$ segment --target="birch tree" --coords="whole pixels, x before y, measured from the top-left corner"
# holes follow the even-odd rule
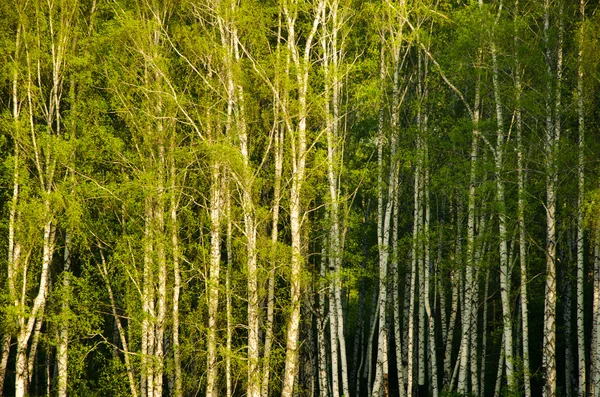
[[[544,1],[544,39],[547,75],[545,98],[546,122],[545,150],[546,172],[546,265],[547,263],[545,294],[543,364],[545,380],[544,391],[544,396],[550,396],[556,393],[556,262],[556,188],[557,178],[556,157],[561,128],[561,120],[559,114],[561,110],[561,99],[560,95],[562,75],[562,3],[560,4],[559,27],[556,62],[556,92],[552,93],[552,60],[549,35],[550,23],[550,1]]]
[[[342,307],[341,285],[340,274],[342,263],[340,220],[340,213],[339,209],[341,197],[338,184],[341,178],[342,166],[340,160],[343,147],[343,137],[340,133],[341,117],[340,113],[341,79],[341,64],[344,54],[344,44],[341,30],[344,23],[344,14],[339,1],[335,0],[327,7],[323,7],[321,42],[323,53],[324,88],[325,104],[325,125],[327,145],[327,176],[329,187],[329,215],[330,227],[328,240],[329,244],[329,268],[331,272],[330,326],[333,375],[333,395],[337,396],[339,392],[337,382],[337,356],[339,350],[340,364],[340,373],[343,395],[349,395],[348,376],[348,369],[344,329],[345,329]]]
[[[579,4],[579,12],[581,16],[581,25],[579,33],[578,42],[577,73],[577,99],[578,121],[578,190],[577,206],[578,208],[577,219],[577,279],[577,292],[577,334],[578,356],[578,395],[582,397],[586,395],[586,369],[585,329],[584,322],[584,235],[583,215],[582,210],[584,206],[585,186],[585,125],[584,96],[583,42],[585,32],[584,28],[585,16],[585,2],[581,0]]]
[[[37,4],[38,23],[33,24],[32,6],[24,4],[15,4],[20,16],[17,25],[14,62],[24,62],[24,77],[19,75],[20,68],[15,64],[12,80],[12,116],[15,127],[14,173],[9,228],[9,254],[8,279],[9,291],[16,314],[14,319],[16,323],[15,396],[22,396],[27,394],[32,375],[50,287],[51,266],[56,246],[56,223],[57,205],[51,197],[58,188],[64,171],[58,162],[57,144],[63,139],[62,118],[64,80],[75,21],[74,10],[69,10],[70,5],[76,9],[78,3],[70,4]],[[23,194],[20,179],[24,172],[31,173],[34,187],[29,187],[29,194]],[[41,231],[41,241],[27,237],[35,230]],[[3,367],[9,351],[3,347]],[[25,119],[22,128],[19,121],[23,112]],[[38,52],[42,47],[48,51],[47,55]],[[39,268],[35,263],[38,257],[40,261]],[[31,255],[39,250],[42,255]],[[34,281],[30,276],[37,277],[39,281]],[[5,344],[10,341],[5,334]],[[18,146],[26,148],[22,153]],[[18,86],[24,87],[22,93]]]
[[[297,87],[297,123],[294,127],[288,124],[291,147],[292,167],[292,178],[290,192],[290,227],[291,239],[290,286],[291,308],[289,320],[287,327],[285,369],[283,379],[282,397],[289,397],[293,396],[294,384],[297,374],[300,316],[300,308],[302,288],[301,283],[301,277],[303,260],[302,255],[302,241],[301,226],[303,214],[301,199],[302,188],[304,183],[307,151],[308,86],[313,42],[322,17],[325,2],[320,0],[314,5],[311,28],[306,37],[302,48],[296,33],[296,25],[299,11],[297,2],[284,2],[282,6],[287,32],[287,49],[291,55]]]
[[[531,397],[530,365],[529,356],[529,318],[527,291],[528,290],[527,263],[527,250],[525,220],[525,199],[526,195],[525,178],[525,171],[523,137],[523,130],[521,102],[522,90],[521,76],[522,72],[519,60],[518,47],[518,35],[519,1],[515,0],[514,13],[514,46],[515,62],[514,73],[515,95],[515,122],[517,146],[517,168],[518,190],[517,218],[519,233],[519,252],[520,274],[520,297],[522,328],[522,338],[523,380],[525,392],[525,397]]]
[[[492,38],[491,47],[491,51],[493,70],[493,81],[497,130],[497,141],[494,153],[495,164],[496,196],[498,208],[499,240],[500,239],[499,251],[500,263],[500,284],[503,318],[503,325],[504,349],[507,381],[509,390],[515,389],[515,380],[513,364],[513,348],[512,323],[509,298],[510,290],[510,278],[508,258],[508,244],[506,220],[506,206],[504,188],[503,176],[502,176],[504,164],[503,158],[505,141],[503,108],[502,101],[500,97],[500,81],[496,45]],[[501,1],[498,9],[502,8]]]

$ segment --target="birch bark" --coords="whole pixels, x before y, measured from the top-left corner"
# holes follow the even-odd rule
[[[13,178],[12,195],[9,207],[8,244],[7,281],[9,304],[18,306],[16,291],[16,272],[19,267],[20,252],[21,250],[19,241],[17,234],[17,220],[19,217],[17,206],[19,201],[20,181],[21,155],[19,145],[19,119],[20,113],[18,83],[19,76],[18,69],[15,65],[12,77],[11,86],[12,114],[14,147],[13,150]],[[11,333],[5,329],[2,341],[2,348],[0,362],[0,396],[2,396],[12,337]],[[18,23],[15,41],[14,61],[18,63],[21,43],[21,24]]]
[[[174,388],[173,393],[174,397],[182,397],[183,394],[182,387],[181,348],[179,338],[179,305],[181,286],[180,254],[178,231],[178,195],[177,176],[175,156],[175,135],[171,135],[171,145],[170,149],[171,159],[170,169],[171,187],[170,201],[171,233],[172,254],[173,266],[173,276],[174,282],[173,286],[172,307],[173,311],[172,318],[172,335],[173,353],[174,375]]]
[[[425,220],[423,230],[425,240],[424,255],[424,292],[425,308],[428,320],[429,328],[428,332],[429,360],[431,379],[431,383],[430,387],[433,397],[438,397],[438,381],[437,360],[435,334],[436,332],[434,312],[431,306],[430,287],[431,270],[430,263],[430,243],[429,232],[431,212],[429,198],[429,172],[427,163],[428,151],[428,145],[425,139],[425,154],[426,162],[424,174],[424,189],[425,211]]]
[[[577,97],[578,119],[578,194],[577,233],[577,303],[577,327],[578,361],[578,396],[582,397],[586,396],[586,386],[587,382],[586,365],[584,306],[584,218],[583,213],[585,193],[585,125],[584,92],[583,43],[585,31],[585,0],[580,0],[579,6],[579,10],[581,18],[581,23],[578,41],[578,55],[577,62],[578,66],[577,77]]]
[[[515,0],[515,11],[514,22],[515,26],[514,37],[515,69],[514,73],[516,102],[515,117],[517,139],[517,161],[518,195],[517,212],[519,235],[520,287],[520,295],[522,326],[522,340],[523,380],[525,393],[525,397],[531,397],[530,365],[529,358],[529,338],[527,284],[528,284],[527,271],[527,252],[525,218],[525,196],[526,192],[525,183],[525,170],[524,157],[521,100],[522,90],[521,75],[522,73],[517,50],[518,48],[518,30],[517,25],[519,14],[519,0]]]
[[[281,184],[283,168],[283,160],[285,137],[285,129],[282,124],[280,118],[280,105],[277,101],[277,95],[279,95],[281,78],[278,69],[276,69],[275,80],[275,89],[273,110],[274,116],[273,120],[274,140],[274,184],[271,225],[271,265],[268,275],[267,300],[267,315],[265,327],[265,339],[263,351],[263,362],[261,392],[261,397],[268,397],[269,388],[271,351],[273,340],[274,312],[275,298],[275,274],[277,266],[277,262],[276,258],[277,252],[279,217],[281,194]],[[281,36],[282,24],[280,11],[278,21],[278,26],[276,56],[276,60],[278,67],[281,61]],[[288,56],[284,72],[284,76],[289,75],[289,56]],[[283,106],[287,108],[287,96],[284,91],[283,98],[279,99],[283,102]]]
[[[326,246],[324,243],[321,250],[320,271],[320,277],[321,281],[319,291],[319,317],[317,321],[318,356],[319,374],[319,389],[321,397],[327,397],[330,395],[329,390],[327,360],[326,326],[327,320],[325,313],[325,299],[326,301],[325,287],[323,282],[326,278]]]
[[[329,236],[329,258],[331,275],[330,320],[332,351],[333,395],[337,396],[339,392],[337,385],[338,357],[339,351],[339,374],[341,381],[343,395],[349,395],[347,363],[344,328],[344,317],[342,307],[340,271],[342,262],[341,249],[339,209],[340,197],[338,183],[341,176],[341,170],[339,149],[343,139],[339,133],[340,118],[339,109],[340,94],[341,88],[339,76],[339,65],[344,48],[338,48],[338,38],[340,27],[340,22],[338,16],[339,1],[335,0],[329,4],[329,14],[326,7],[323,8],[321,42],[323,53],[323,60],[326,132],[327,146],[327,176],[329,187],[329,219],[330,223]]]
[[[502,175],[504,164],[503,160],[505,140],[504,133],[504,122],[503,109],[500,94],[499,71],[495,44],[492,40],[491,49],[493,69],[493,83],[496,115],[497,137],[496,149],[494,154],[495,162],[496,195],[498,210],[499,240],[500,274],[500,289],[502,305],[503,321],[503,336],[505,340],[505,360],[507,381],[509,390],[515,390],[515,381],[513,365],[513,348],[512,325],[509,296],[510,295],[509,278],[510,280],[508,257],[508,246],[506,224],[506,206],[504,188],[504,183],[502,179]]]
[[[221,242],[220,229],[222,206],[221,180],[220,176],[222,168],[215,159],[211,165],[210,210],[210,233],[211,247],[210,256],[209,279],[207,285],[208,313],[207,346],[207,379],[206,396],[211,397],[219,395],[216,389],[217,373],[217,342],[216,338],[219,292],[220,252],[220,246]]]
[[[468,200],[467,231],[467,256],[466,260],[464,302],[465,311],[463,316],[462,329],[461,351],[459,368],[458,393],[468,393],[467,374],[468,359],[470,350],[471,320],[473,315],[472,311],[474,275],[475,235],[475,216],[477,163],[479,143],[479,134],[478,125],[479,121],[480,89],[480,78],[478,74],[475,93],[475,104],[472,115],[473,121],[473,132],[470,159],[470,176]]]
[[[546,268],[544,320],[544,342],[542,363],[545,380],[543,391],[543,397],[555,396],[556,390],[556,280],[556,189],[557,177],[556,160],[557,148],[560,136],[560,120],[559,113],[561,109],[560,90],[562,75],[562,2],[559,6],[559,30],[557,48],[556,89],[554,100],[554,122],[553,124],[552,93],[552,81],[551,52],[549,40],[550,20],[550,0],[544,0],[544,40],[547,70],[546,96],[545,100],[546,114],[546,133],[545,146],[546,168]]]
[[[591,386],[591,390],[590,395],[594,395],[596,397],[600,394],[600,231],[596,225],[594,233],[594,245],[593,249],[594,255],[594,285],[593,290],[594,302],[593,309],[592,344],[591,348],[593,352],[591,365],[594,370],[590,372],[594,375],[590,378]]]
[[[378,397],[387,386],[388,370],[388,347],[387,296],[388,288],[387,284],[390,236],[391,214],[393,202],[392,198],[397,178],[396,139],[395,132],[391,134],[390,143],[391,147],[387,201],[384,207],[384,158],[383,147],[384,143],[383,106],[383,91],[380,106],[378,129],[378,222],[377,231],[379,251],[378,255],[379,265],[379,290],[378,307],[379,319],[378,346],[375,378],[372,390],[372,395]],[[383,47],[382,51],[380,71],[380,77],[383,81],[385,74],[385,59]]]
[[[452,377],[452,368],[451,364],[452,360],[453,342],[458,311],[460,278],[459,272],[455,269],[451,269],[450,274],[451,298],[451,311],[447,328],[447,337],[445,341],[444,368],[444,384],[450,384]],[[462,263],[462,224],[463,220],[462,199],[457,196],[456,205],[456,231],[455,254],[454,259],[456,265]]]
[[[60,9],[59,16],[56,8],[50,5],[47,10],[43,9],[41,14],[48,26],[50,39],[49,43],[51,64],[48,76],[42,76],[40,72],[41,59],[26,46],[27,77],[26,92],[33,155],[35,168],[34,177],[39,183],[39,190],[42,202],[41,207],[43,212],[41,269],[35,298],[28,314],[17,314],[17,351],[15,369],[15,397],[22,397],[27,393],[28,384],[32,374],[31,368],[34,362],[50,283],[50,269],[54,254],[56,223],[50,197],[56,191],[55,180],[57,161],[50,138],[42,145],[38,144],[37,107],[42,100],[46,111],[40,118],[43,119],[47,135],[61,137],[61,103],[68,48],[71,44],[72,32],[75,23],[73,14]],[[20,269],[16,269],[13,257],[13,274],[21,272],[23,285],[19,304],[19,313],[25,313],[28,290],[27,271],[28,264],[25,259]],[[42,34],[38,23],[30,32],[35,40],[42,41]],[[19,245],[18,241],[14,241],[12,249],[16,250]],[[46,84],[50,86],[48,92],[44,92]],[[13,96],[17,89],[13,86]],[[14,239],[19,238],[12,234]],[[44,95],[40,96],[41,91]]]
[[[307,150],[307,136],[306,138],[308,105],[307,99],[310,64],[310,56],[314,37],[321,21],[322,11],[326,4],[324,0],[319,0],[313,17],[311,29],[306,37],[303,54],[301,54],[296,35],[296,23],[298,15],[297,5],[294,1],[290,4],[284,3],[283,8],[288,34],[287,46],[292,58],[295,68],[298,89],[297,93],[298,105],[297,111],[298,123],[295,131],[290,131],[292,159],[292,179],[290,193],[290,228],[292,253],[290,266],[291,270],[290,279],[291,286],[290,290],[291,308],[287,330],[285,367],[283,379],[282,397],[292,397],[297,371],[300,317],[300,305],[302,289],[301,284],[302,258],[302,245],[301,226],[303,214],[301,199],[301,195],[305,177],[305,169]]]

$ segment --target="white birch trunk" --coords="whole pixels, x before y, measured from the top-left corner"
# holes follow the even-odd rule
[[[365,358],[363,352],[364,351],[363,347],[365,340],[365,322],[368,324],[365,320],[365,306],[367,283],[365,277],[361,277],[360,284],[360,288],[358,302],[358,312],[355,325],[355,335],[353,351],[353,371],[350,379],[355,379],[355,385],[354,390],[350,391],[352,395],[360,395],[360,380],[362,376],[361,371]],[[366,264],[368,253],[368,245],[367,232],[363,230],[362,255],[363,256],[361,265],[363,269],[366,269]],[[366,204],[366,208],[363,220],[363,226],[370,220],[370,214],[371,200],[370,197]]]
[[[420,188],[420,166],[418,162],[414,175],[414,199],[413,228],[411,261],[410,284],[409,298],[408,325],[407,330],[408,334],[407,343],[407,395],[412,396],[414,387],[413,383],[414,369],[414,310],[415,302],[418,254],[418,237],[420,230],[419,220],[420,208],[419,210],[420,202],[419,194]],[[405,316],[405,322],[407,321]]]
[[[179,336],[179,304],[181,285],[180,255],[178,232],[178,197],[177,176],[175,158],[175,133],[173,132],[170,151],[171,158],[170,171],[171,184],[170,207],[171,233],[172,254],[173,266],[173,285],[172,308],[173,312],[172,317],[172,336],[173,352],[174,380],[173,397],[183,397],[182,384],[181,351]]]
[[[338,358],[339,356],[337,338],[337,321],[338,317],[337,312],[337,306],[335,303],[335,294],[334,287],[331,280],[328,288],[329,316],[329,322],[330,330],[329,334],[330,338],[330,346],[331,356],[330,360],[331,364],[331,377],[332,397],[339,397],[339,365]],[[327,238],[324,242],[324,246],[331,246]],[[331,271],[333,259],[329,257],[330,267]]]
[[[29,373],[28,363],[30,357],[35,357],[35,353],[34,342],[36,338],[31,338],[34,333],[34,327],[36,327],[35,334],[39,335],[41,323],[48,292],[48,287],[50,280],[50,266],[54,252],[55,242],[55,227],[51,220],[47,220],[43,232],[43,245],[42,264],[38,292],[35,298],[31,310],[27,319],[22,315],[18,318],[17,351],[15,377],[15,397],[24,397],[27,392]],[[44,207],[44,213],[49,215],[50,207],[49,200],[45,200]],[[28,347],[30,340],[32,341],[31,348],[31,352],[28,356]],[[21,298],[21,305],[24,305],[25,294]],[[24,273],[23,278],[23,285],[26,285],[26,277]]]
[[[324,283],[323,281],[326,279],[326,247],[324,243],[321,250],[320,271],[320,280],[321,280],[318,294],[319,296],[319,317],[317,323],[318,355],[319,377],[319,385],[320,397],[328,397],[329,395],[327,360],[326,330],[327,318],[325,315],[325,303],[326,297]]]
[[[422,291],[422,278],[423,280],[421,261],[421,224],[423,217],[423,212],[422,205],[423,201],[422,188],[423,184],[422,177],[423,160],[421,131],[419,131],[417,137],[417,159],[414,174],[414,191],[413,200],[414,204],[413,217],[412,245],[411,250],[411,271],[410,298],[408,318],[408,356],[407,395],[412,396],[415,388],[413,383],[415,355],[414,351],[415,337],[414,327],[415,307],[415,299],[417,284],[417,278],[419,283],[419,290]],[[419,331],[417,342],[417,366],[422,365],[420,347],[422,337]],[[420,128],[421,118],[420,108],[417,120]],[[420,383],[420,371],[419,369],[417,382]],[[421,314],[419,309],[419,326],[421,322]],[[422,297],[419,301],[419,308],[422,305]]]
[[[417,257],[418,255],[417,267],[418,289],[417,296],[419,296],[418,303],[418,310],[417,314],[418,318],[417,355],[417,380],[419,391],[425,384],[425,347],[426,343],[425,318],[425,304],[428,294],[425,290],[425,275],[427,263],[425,262],[424,247],[427,243],[423,227],[423,223],[424,203],[426,199],[424,193],[424,187],[426,182],[424,178],[425,159],[424,154],[425,139],[422,135],[418,138],[417,149],[419,158],[417,161],[419,164],[418,168],[420,184],[419,188],[418,221],[418,227],[417,236],[413,237],[417,240]],[[422,116],[422,110],[420,109],[417,117],[419,125],[419,134],[423,134]]]
[[[287,329],[285,368],[283,378],[282,397],[292,397],[297,373],[300,315],[301,287],[302,253],[301,225],[303,214],[301,203],[301,196],[304,179],[307,148],[306,128],[308,108],[308,83],[312,42],[321,20],[322,11],[325,6],[325,0],[319,0],[314,15],[311,29],[306,38],[304,46],[304,53],[300,54],[295,31],[297,15],[297,8],[291,9],[285,3],[283,7],[288,33],[287,45],[296,68],[298,106],[297,110],[298,118],[297,128],[291,136],[292,166],[292,177],[290,195],[290,223],[291,245],[290,303],[291,307]]]
[[[445,344],[444,367],[444,384],[448,384],[451,382],[452,374],[452,365],[451,367],[454,333],[455,326],[457,319],[459,300],[459,296],[460,276],[456,269],[452,269],[450,273],[451,299],[451,311],[447,328]],[[456,232],[455,255],[455,263],[462,263],[462,232],[461,234],[463,217],[461,198],[457,196],[456,211]]]
[[[515,380],[513,364],[513,350],[512,321],[509,298],[510,292],[509,281],[510,279],[508,257],[508,246],[506,224],[506,207],[504,189],[504,183],[502,179],[503,165],[503,156],[505,140],[504,135],[504,125],[502,105],[500,95],[499,72],[495,45],[492,41],[491,50],[493,66],[493,81],[495,104],[497,132],[497,141],[494,158],[495,162],[496,195],[498,210],[499,238],[500,276],[500,292],[502,305],[503,321],[503,332],[505,351],[506,376],[509,390],[515,390]]]
[[[475,232],[475,210],[476,200],[475,193],[479,135],[478,125],[479,121],[480,79],[478,76],[475,93],[475,105],[473,111],[473,121],[474,127],[472,141],[470,161],[470,177],[468,201],[467,251],[465,278],[464,304],[465,310],[463,314],[460,363],[459,367],[458,392],[464,394],[468,392],[467,375],[468,359],[471,347],[470,347],[471,321],[473,315],[472,311],[474,276]]]
[[[505,367],[504,363],[505,355],[504,343],[505,339],[503,336],[501,339],[501,347],[499,357],[498,367],[497,372],[494,393],[494,397],[499,397],[500,395],[501,388],[502,382],[502,378],[503,370]]]
[[[556,392],[556,302],[557,298],[556,283],[556,194],[557,172],[555,160],[560,133],[560,120],[559,113],[561,109],[560,92],[562,73],[562,5],[560,5],[558,46],[557,55],[556,89],[554,101],[555,109],[554,124],[552,118],[552,88],[551,83],[552,69],[550,63],[549,31],[550,27],[549,15],[550,11],[550,0],[544,0],[544,42],[546,49],[547,74],[546,95],[546,140],[545,145],[546,167],[546,261],[545,306],[544,311],[544,336],[542,364],[545,384],[543,390],[543,397],[555,396]]]
[[[220,252],[221,236],[220,229],[222,206],[221,180],[220,175],[222,167],[214,160],[211,166],[210,212],[210,237],[211,243],[209,277],[207,288],[208,312],[207,347],[207,378],[206,397],[215,397],[219,394],[216,389],[217,375],[217,334],[216,336],[219,293]]]
[[[9,303],[18,307],[18,302],[16,296],[15,286],[16,282],[15,277],[16,272],[19,267],[20,251],[20,245],[16,234],[18,214],[17,207],[19,201],[20,183],[20,164],[19,131],[18,127],[19,117],[18,74],[19,68],[14,67],[12,79],[12,110],[13,132],[14,147],[13,158],[13,187],[11,200],[9,206],[8,243],[7,282]],[[2,396],[12,337],[10,332],[5,331],[2,340],[2,348],[0,360],[0,396]],[[16,33],[14,58],[15,62],[19,59],[21,31],[21,24],[19,24]]]
[[[69,331],[68,318],[62,317],[59,333],[59,341],[56,351],[58,372],[57,391],[58,397],[67,397],[68,371],[68,353]],[[65,237],[65,242],[63,262],[64,263],[63,272],[63,300],[61,309],[64,317],[69,315],[70,276],[71,254],[70,256],[71,238],[71,234],[67,233]]]
[[[363,369],[363,377],[366,378],[366,385],[369,396],[371,393],[372,369],[373,366],[372,363],[373,356],[371,353],[373,349],[373,344],[375,333],[377,328],[377,324],[379,312],[379,306],[377,305],[378,299],[379,301],[377,287],[374,287],[372,298],[371,307],[376,309],[372,313],[370,321],[370,329],[365,353],[362,360],[361,367],[364,362],[365,357],[366,359],[366,364]],[[360,384],[357,383],[357,391],[360,395]]]
[[[470,305],[471,309],[470,327],[470,345],[469,354],[471,391],[471,395],[478,396],[479,386],[479,338],[479,322],[479,273],[478,268],[480,264],[479,250],[475,247],[474,267],[473,271],[471,289],[471,296],[472,300]],[[477,230],[484,230],[484,228],[477,227]]]
[[[67,45],[71,45],[71,34],[73,30],[73,13],[67,13],[60,10],[59,16],[54,13],[58,10],[49,5],[47,17],[44,8],[42,15],[50,33],[50,52],[51,66],[48,77],[51,88],[43,98],[44,104],[38,103],[37,92],[44,82],[40,72],[41,59],[33,58],[26,45],[27,77],[27,102],[34,163],[37,175],[33,174],[39,183],[39,192],[43,199],[42,251],[41,266],[37,288],[37,293],[29,310],[26,301],[28,293],[27,275],[28,257],[17,270],[14,260],[20,248],[19,242],[14,240],[11,245],[13,261],[9,266],[13,276],[20,271],[23,285],[19,302],[15,301],[19,307],[17,318],[17,351],[15,371],[15,396],[22,397],[28,392],[27,387],[32,374],[32,370],[42,326],[45,307],[50,283],[50,270],[55,248],[55,223],[53,211],[49,197],[55,191],[54,178],[57,167],[57,160],[51,153],[50,139],[46,142],[43,152],[38,143],[39,125],[36,125],[36,117],[40,115],[37,109],[41,104],[44,108],[43,118],[47,135],[61,136],[61,111],[60,107]],[[17,114],[17,68],[15,67],[13,77],[13,119]],[[31,32],[34,39],[40,40],[39,23]],[[19,32],[15,49],[19,48],[20,33]],[[34,87],[34,76],[36,76],[38,87]],[[13,228],[12,238],[16,239]],[[19,23],[18,32],[22,29]],[[18,59],[17,51],[14,60]]]
[[[158,166],[158,183],[156,195],[155,226],[157,230],[156,241],[156,246],[158,286],[156,301],[155,348],[154,354],[152,358],[153,364],[154,388],[153,395],[156,397],[161,397],[163,393],[164,353],[164,343],[167,303],[167,264],[165,248],[165,217],[164,213],[165,203],[164,195],[165,185],[165,150],[163,142],[163,136],[164,132],[161,119],[158,123],[159,154],[157,168]],[[162,100],[159,98],[157,102],[157,113],[158,117],[163,117]]]
[[[594,246],[593,250],[594,254],[594,279],[593,294],[594,298],[593,311],[592,342],[591,348],[593,353],[591,362],[592,370],[590,395],[597,397],[600,393],[600,231],[596,225],[594,240]]]
[[[578,397],[586,397],[587,373],[585,344],[584,309],[584,218],[583,212],[585,193],[585,155],[584,151],[585,147],[585,121],[584,117],[585,113],[583,100],[584,94],[584,78],[583,57],[585,10],[585,0],[580,0],[579,9],[581,17],[581,23],[578,44],[578,68],[577,89],[578,123],[579,136],[578,143],[578,204],[577,227],[577,315],[578,369],[579,376],[578,381]]]
[[[435,334],[435,320],[434,313],[431,307],[430,300],[430,274],[431,270],[430,263],[430,240],[429,236],[430,218],[429,187],[429,173],[428,166],[426,164],[424,174],[424,189],[425,211],[425,220],[423,229],[425,241],[424,252],[424,292],[425,308],[427,315],[429,327],[428,334],[429,338],[428,342],[429,348],[429,362],[431,378],[431,384],[430,388],[432,392],[432,397],[438,397],[438,381],[437,360]],[[427,143],[425,139],[425,154],[427,163]]]
[[[144,317],[142,323],[142,330],[145,341],[145,347],[143,338],[142,343],[142,383],[146,386],[142,397],[154,397],[154,362],[153,357],[155,353],[155,295],[154,274],[155,270],[153,265],[152,254],[154,250],[152,225],[153,217],[153,200],[147,196],[145,206],[145,216],[144,245],[143,294],[142,301],[144,313]]]
[[[399,397],[404,397],[405,393],[405,387],[403,358],[400,306],[399,292],[401,283],[399,267],[398,237],[399,221],[399,210],[398,187],[397,185],[393,197],[392,241],[393,245],[392,265],[391,274],[393,278],[391,302],[393,309],[393,326],[396,351],[397,373]]]
[[[392,131],[390,142],[391,149],[388,182],[387,202],[384,207],[383,164],[383,148],[384,142],[383,127],[383,99],[380,104],[378,132],[378,223],[377,230],[379,253],[379,294],[378,305],[379,319],[378,348],[375,379],[372,390],[372,395],[377,397],[387,389],[388,371],[388,328],[387,315],[388,269],[390,236],[391,214],[393,203],[392,198],[398,178],[398,168],[396,155],[396,134]],[[382,46],[380,74],[381,82],[385,74],[385,58]]]
[[[227,266],[225,283],[226,303],[226,350],[227,354],[225,358],[226,397],[231,397],[233,392],[232,385],[232,378],[231,357],[233,353],[232,348],[232,336],[233,332],[232,327],[232,301],[231,284],[230,280],[231,276],[231,270],[233,267],[233,255],[232,236],[233,232],[231,208],[231,189],[228,183],[226,198],[225,196],[226,204],[227,227],[226,234]]]
[[[518,44],[518,40],[517,19],[519,15],[519,0],[515,0],[515,31],[514,35],[515,67],[515,80],[516,102],[515,117],[517,137],[517,162],[518,184],[518,203],[517,211],[519,234],[519,250],[520,272],[520,293],[522,328],[522,348],[523,370],[523,380],[525,393],[525,397],[531,397],[530,365],[529,360],[529,338],[527,284],[528,284],[527,269],[527,253],[525,219],[525,167],[523,153],[522,121],[521,100],[522,91],[521,76],[521,69],[517,52]]]
[[[327,175],[329,187],[329,219],[330,223],[329,236],[329,258],[331,274],[330,316],[331,342],[332,355],[333,393],[334,397],[338,395],[337,377],[338,369],[344,395],[349,395],[344,328],[344,319],[342,307],[339,275],[341,268],[341,247],[340,234],[338,181],[340,177],[338,146],[342,143],[339,134],[339,126],[340,122],[339,109],[340,84],[338,67],[340,55],[338,51],[338,1],[336,0],[329,5],[330,11],[328,16],[327,9],[323,7],[321,44],[323,52],[323,60],[326,132],[327,146]],[[340,361],[338,365],[338,351]]]
[[[285,129],[280,124],[280,114],[279,110],[280,106],[277,102],[277,95],[279,95],[280,85],[280,75],[276,71],[275,84],[274,106],[273,109],[274,116],[273,120],[274,126],[274,186],[272,210],[271,239],[271,265],[268,275],[267,300],[267,315],[265,327],[265,340],[263,350],[263,361],[261,392],[261,397],[268,397],[269,392],[270,366],[271,351],[273,340],[274,309],[275,301],[275,270],[277,266],[276,256],[277,252],[278,231],[281,191],[281,183],[283,168],[283,154],[285,139]],[[276,59],[279,64],[281,55],[281,32],[282,26],[280,13],[278,23],[277,50]],[[289,75],[289,59],[286,65],[285,75]]]

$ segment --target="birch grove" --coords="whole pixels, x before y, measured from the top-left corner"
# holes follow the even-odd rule
[[[600,33],[598,1],[448,0],[276,0],[265,2],[241,0],[8,0],[0,3],[0,217],[0,395],[13,396],[332,396],[598,396],[600,392],[600,190],[597,141]]]

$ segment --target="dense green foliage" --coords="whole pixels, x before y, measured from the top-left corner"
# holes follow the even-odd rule
[[[253,395],[265,380],[267,397],[285,394],[285,374],[293,375],[295,396],[341,396],[344,375],[352,396],[381,395],[373,388],[383,345],[389,355],[381,366],[388,395],[464,395],[523,395],[529,374],[533,395],[541,395],[547,379],[543,362],[547,298],[549,181],[556,175],[556,341],[557,395],[597,395],[600,390],[600,190],[599,186],[600,24],[597,1],[587,1],[583,17],[578,2],[521,0],[362,1],[342,0],[8,0],[0,2],[0,327],[2,350],[0,395],[19,395],[18,378],[23,377],[26,396],[62,395],[60,352],[68,349],[66,393],[73,396]],[[502,373],[506,316],[512,319],[514,378]],[[526,252],[529,330],[522,327],[520,252]],[[578,386],[577,332],[583,323],[586,387]],[[468,332],[471,368],[459,368],[463,333]],[[547,153],[548,117],[559,135],[555,155]],[[299,349],[291,348],[294,309],[300,305]],[[294,194],[299,193],[300,245],[295,244]],[[583,230],[583,279],[578,279],[578,230]],[[502,284],[502,243],[507,242],[508,286]],[[529,336],[529,369],[523,365],[523,334]],[[583,288],[582,323],[578,322],[577,288]],[[409,331],[422,346],[408,353]],[[503,314],[502,289],[507,290],[509,315]],[[462,371],[468,371],[466,390],[458,385]],[[324,359],[328,387],[318,371]],[[398,384],[398,366],[404,367],[404,384]],[[524,225],[519,224],[519,204],[524,204]],[[296,269],[301,294],[295,301]],[[387,218],[389,237],[380,237]],[[288,369],[297,352],[297,371]],[[252,356],[252,340],[258,340],[256,357]],[[505,198],[497,198],[501,180]],[[384,345],[376,336],[386,331]],[[394,304],[401,316],[395,323]],[[342,336],[334,327],[341,320]]]

